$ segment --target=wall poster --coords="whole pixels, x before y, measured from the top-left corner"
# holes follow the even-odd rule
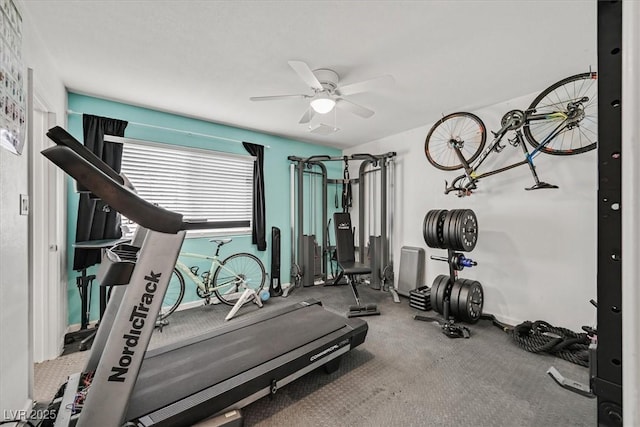
[[[22,18],[13,0],[0,0],[0,130],[0,146],[18,155],[22,154],[26,133],[26,101],[24,65],[22,61]]]

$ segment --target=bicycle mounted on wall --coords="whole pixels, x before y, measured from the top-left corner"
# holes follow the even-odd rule
[[[463,168],[465,173],[452,180],[451,185],[445,180],[445,195],[455,190],[459,197],[470,196],[477,188],[477,184],[480,179],[527,164],[536,183],[526,190],[559,187],[540,181],[536,172],[533,159],[539,152],[555,155],[572,155],[586,152],[595,149],[597,144],[597,72],[588,72],[566,78],[554,84],[539,94],[525,111],[511,110],[501,118],[501,129],[493,133],[494,139],[485,151],[486,127],[480,118],[470,112],[457,112],[445,116],[434,125],[427,134],[425,145],[425,153],[429,162],[438,169],[449,171]],[[522,148],[525,159],[497,169],[478,173],[478,169],[492,153],[500,153],[507,145],[501,143],[506,134],[511,131],[515,132],[515,137],[506,141],[513,146]],[[524,143],[526,139],[534,150],[530,153]]]

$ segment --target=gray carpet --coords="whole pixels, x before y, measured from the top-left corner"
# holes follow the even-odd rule
[[[566,377],[585,383],[589,382],[587,369],[550,356],[527,353],[512,342],[508,335],[486,321],[470,326],[472,337],[468,339],[448,339],[435,324],[413,320],[413,314],[434,315],[410,308],[407,299],[401,298],[401,304],[394,304],[389,294],[360,287],[363,302],[377,302],[383,315],[363,318],[370,324],[366,342],[343,357],[340,368],[330,375],[318,370],[284,387],[272,398],[264,398],[243,409],[245,425],[270,426],[585,426],[596,424],[596,401],[570,392],[558,386],[545,372],[553,365]],[[175,313],[170,318],[170,325],[154,333],[151,346],[157,346],[208,330],[222,324],[229,307],[217,305],[197,308]],[[68,374],[80,370],[87,353],[75,353],[35,366],[35,398],[41,402],[48,401]],[[326,308],[343,314],[354,300],[348,287],[318,287],[300,288],[287,298],[273,298],[260,310],[270,310],[282,305],[312,298],[320,299]],[[238,318],[250,316],[259,309],[254,305],[243,307]]]

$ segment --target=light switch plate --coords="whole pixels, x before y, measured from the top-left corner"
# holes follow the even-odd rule
[[[29,196],[24,194],[20,194],[20,215],[28,215],[29,213]]]

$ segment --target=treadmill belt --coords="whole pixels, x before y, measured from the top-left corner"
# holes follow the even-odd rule
[[[246,371],[344,327],[347,320],[316,305],[311,305],[235,330],[162,353],[156,354],[144,360],[128,409],[126,419],[130,420],[141,416]]]

